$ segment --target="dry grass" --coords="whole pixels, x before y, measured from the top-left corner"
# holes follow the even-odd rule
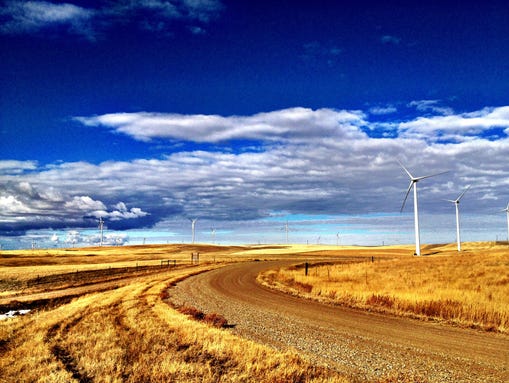
[[[196,321],[168,306],[165,300],[168,286],[188,275],[218,265],[201,265],[190,268],[169,270],[165,272],[141,276],[126,286],[103,292],[90,293],[58,307],[0,322],[0,382],[28,381],[33,382],[348,382],[336,372],[312,364],[292,352],[277,352],[270,348],[240,338],[206,323]],[[213,322],[222,319],[219,315],[203,314]]]
[[[265,283],[290,292],[312,298],[348,306],[417,317],[443,320],[460,325],[509,333],[509,248],[505,245],[495,246],[491,243],[464,244],[467,251],[457,254],[452,246],[437,246],[427,248],[425,253],[434,255],[421,257],[397,256],[392,259],[380,260],[376,257],[374,263],[368,258],[362,262],[353,264],[325,265],[310,268],[308,276],[304,276],[304,268],[293,268],[265,273],[260,279]]]

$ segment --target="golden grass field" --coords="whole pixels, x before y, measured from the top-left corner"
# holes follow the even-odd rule
[[[346,306],[399,315],[446,321],[461,326],[477,328],[505,333],[509,332],[509,248],[508,244],[478,243],[466,243],[461,253],[456,252],[455,245],[429,246],[423,250],[426,256],[416,257],[400,256],[406,249],[398,249],[384,254],[381,247],[371,252],[375,259],[374,263],[368,257],[364,262],[347,264],[310,266],[307,277],[302,267],[296,267],[275,271],[270,271],[259,277],[262,282],[273,287],[309,298]]]
[[[387,310],[397,314],[413,312],[408,307],[425,307],[424,302],[451,302],[451,307],[466,318],[450,316],[445,318],[466,325],[474,325],[506,332],[508,327],[509,289],[509,254],[507,245],[465,244],[461,256],[446,246],[425,249],[424,254],[432,254],[419,258],[413,257],[411,246],[370,248],[323,246],[270,246],[236,247],[176,245],[133,246],[127,247],[13,251],[3,251],[0,255],[0,308],[26,304],[13,302],[37,297],[41,305],[30,314],[0,321],[0,382],[255,382],[349,382],[340,372],[314,365],[291,351],[283,352],[237,337],[225,330],[192,319],[167,304],[167,287],[187,276],[232,262],[297,256],[296,264],[307,261],[312,264],[325,256],[339,257],[354,256],[357,263],[340,266],[327,265],[311,267],[307,278],[301,268],[268,272],[263,277],[264,281],[306,296],[366,308]],[[75,273],[90,270],[115,270],[126,267],[126,273],[113,281],[101,274],[82,274],[91,279],[74,278]],[[178,268],[159,268],[160,260],[177,260]],[[197,251],[201,253],[199,265],[190,265],[190,254]],[[66,300],[54,299],[76,288],[83,288]],[[437,317],[436,312],[424,309],[415,315]],[[137,266],[154,266],[142,273],[132,269]],[[47,277],[45,284],[29,284]],[[102,282],[105,286],[99,290],[91,289]]]
[[[189,275],[220,266],[226,262],[249,260],[254,258],[244,252],[244,248],[199,246],[151,246],[153,247],[93,248],[71,250],[3,252],[0,258],[0,277],[4,284],[16,287],[3,293],[3,300],[19,299],[29,293],[36,293],[43,297],[76,285],[72,280],[53,286],[39,285],[19,291],[13,280],[23,280],[79,270],[124,267],[144,263],[159,265],[161,259],[176,259],[184,264],[176,268],[166,268],[132,278],[125,284],[120,283],[105,291],[86,293],[64,304],[42,307],[31,314],[0,321],[0,382],[254,382],[348,382],[339,373],[314,365],[298,356],[295,352],[278,352],[268,347],[234,336],[227,331],[192,319],[171,307],[166,300],[166,290],[173,283]],[[190,265],[189,254],[194,251],[201,251],[200,265]]]

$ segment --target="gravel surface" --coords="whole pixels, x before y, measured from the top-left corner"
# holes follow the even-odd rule
[[[254,263],[232,265],[187,279],[169,290],[173,303],[193,306],[207,313],[221,313],[233,327],[231,331],[239,335],[271,346],[279,350],[292,349],[311,360],[342,372],[356,382],[373,381],[390,378],[402,382],[444,382],[467,383],[485,382],[502,383],[509,382],[509,336],[455,328],[443,325],[387,316],[325,305],[301,299],[264,288],[255,282],[256,275],[262,270],[280,266],[285,263],[269,262],[252,262]]]

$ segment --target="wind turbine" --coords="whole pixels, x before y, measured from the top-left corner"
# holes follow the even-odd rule
[[[507,218],[508,232],[508,243],[509,241],[509,202],[507,206],[507,207],[501,211],[508,213],[507,214]]]
[[[101,216],[99,219],[99,223],[98,227],[100,230],[100,246],[103,246],[103,235],[104,221]]]
[[[469,190],[470,186],[470,184],[461,194],[457,199],[453,200],[445,200],[447,201],[455,204],[456,214],[456,229],[457,247],[459,253],[461,250],[460,230],[459,209],[459,203],[464,194]]]
[[[192,227],[192,244],[196,243],[195,242],[195,226],[197,219],[196,217],[195,219],[191,219]]]
[[[419,223],[418,210],[417,187],[417,182],[424,179],[443,174],[448,172],[443,172],[435,174],[418,177],[415,177],[398,161],[400,165],[410,178],[410,184],[407,190],[400,212],[402,212],[404,208],[408,195],[413,186],[414,190],[413,189],[414,198],[414,213],[415,235],[415,244],[416,248],[415,255],[419,256],[421,255],[420,246],[420,240]]]

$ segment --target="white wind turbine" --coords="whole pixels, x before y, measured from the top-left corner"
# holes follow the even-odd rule
[[[448,172],[443,172],[435,174],[424,176],[418,177],[414,177],[398,160],[398,162],[403,169],[408,175],[410,179],[410,184],[406,193],[400,212],[402,212],[404,208],[408,195],[413,186],[414,190],[414,213],[415,235],[415,247],[416,245],[415,255],[419,256],[421,255],[420,246],[420,240],[419,223],[418,210],[417,187],[417,182],[423,179],[428,178],[442,174],[446,173]]]
[[[501,211],[508,213],[507,214],[507,218],[508,234],[508,243],[509,241],[509,202],[507,206],[507,207]]]
[[[460,230],[459,209],[459,203],[464,194],[469,190],[470,186],[470,184],[461,194],[459,197],[454,200],[445,200],[447,201],[455,204],[456,214],[456,229],[457,247],[459,253],[461,250]]]
[[[191,219],[192,229],[192,244],[196,243],[195,242],[195,226],[197,219],[196,217],[195,219]]]
[[[104,221],[101,216],[99,219],[99,223],[98,227],[100,230],[100,246],[103,246],[103,235]]]

